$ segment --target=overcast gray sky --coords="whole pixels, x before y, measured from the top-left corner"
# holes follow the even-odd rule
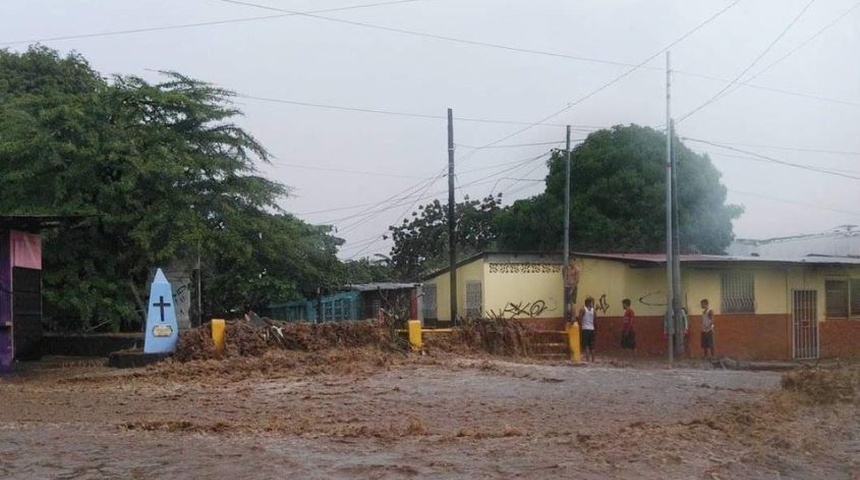
[[[134,74],[155,81],[159,70],[174,70],[239,92],[244,126],[274,154],[273,165],[260,167],[263,173],[294,188],[283,207],[309,222],[333,224],[347,242],[340,255],[345,259],[387,252],[391,245],[380,236],[420,204],[447,198],[446,108],[454,108],[458,199],[502,192],[506,203],[542,192],[546,169],[543,154],[564,144],[564,124],[572,124],[576,140],[595,128],[632,123],[662,128],[665,122],[665,47],[703,26],[671,47],[673,111],[679,135],[712,143],[685,141],[693,150],[710,154],[729,191],[729,201],[746,207],[734,230],[738,237],[759,238],[821,232],[843,224],[860,224],[860,61],[860,3],[855,0],[603,0],[577,1],[547,0],[250,0],[246,5],[220,0],[148,0],[133,2],[98,0],[3,0],[0,4],[0,48],[23,50],[33,39],[63,52],[78,51],[102,74]],[[261,6],[301,13],[369,4],[376,5],[307,15],[291,15]],[[409,114],[398,115],[322,107],[318,105]],[[654,58],[617,81],[612,81],[650,57]],[[541,125],[527,126],[569,107]],[[153,29],[211,22],[194,27]],[[136,33],[85,36],[132,30]]]

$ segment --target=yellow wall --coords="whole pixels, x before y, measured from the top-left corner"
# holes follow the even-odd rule
[[[481,256],[473,261],[461,266],[457,270],[457,294],[458,316],[462,316],[465,312],[466,303],[465,301],[466,283],[470,281],[477,281],[482,282],[483,289],[482,298],[485,298],[486,287],[483,284],[483,268],[484,260]],[[443,321],[451,321],[450,308],[450,275],[447,271],[424,282],[426,284],[435,284],[437,287],[437,310],[438,320]]]
[[[602,315],[615,316],[621,316],[623,312],[621,301],[625,298],[629,297],[627,284],[631,279],[628,266],[620,262],[598,259],[580,258],[574,261],[575,267],[579,269],[579,281],[577,288],[576,309],[582,306],[586,297],[594,297],[596,307],[601,311]],[[665,292],[661,301],[665,302]],[[635,309],[635,300],[631,297]]]
[[[484,310],[507,317],[515,316],[519,318],[560,318],[564,315],[563,296],[563,278],[561,264],[556,257],[533,255],[513,255],[491,254],[484,265],[484,277],[486,281],[484,288]]]
[[[682,304],[692,314],[700,314],[700,299],[707,298],[717,314],[721,313],[721,274],[733,271],[746,271],[754,274],[755,314],[792,314],[792,290],[816,290],[818,321],[826,319],[825,279],[860,278],[860,266],[828,267],[812,265],[741,265],[716,263],[712,266],[682,266]],[[537,317],[556,318],[563,316],[563,280],[558,259],[554,256],[489,254],[458,268],[458,314],[464,315],[466,283],[470,281],[482,282],[483,312],[502,312],[512,303],[528,309],[535,301],[542,301],[544,305]],[[579,271],[576,308],[582,305],[586,297],[591,296],[605,316],[622,316],[621,300],[628,297],[639,316],[659,316],[665,312],[667,281],[665,267],[634,268],[622,262],[605,259],[579,258],[572,263]],[[439,320],[450,320],[449,287],[449,276],[447,272],[424,282],[437,284],[437,309]],[[516,269],[500,270],[498,266],[505,264],[519,265]],[[538,271],[533,270],[536,265],[546,266]],[[532,266],[524,270],[523,265]]]

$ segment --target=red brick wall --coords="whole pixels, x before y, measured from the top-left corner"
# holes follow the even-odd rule
[[[754,315],[740,315],[718,314],[715,320],[715,352],[717,356],[726,356],[740,360],[788,360],[792,358],[791,316],[784,314]],[[843,358],[860,359],[860,320],[830,319],[820,323],[820,358]],[[636,317],[637,351],[638,356],[667,357],[667,341],[663,337],[663,317]],[[605,353],[616,355],[623,353],[620,344],[622,317],[597,317],[596,354]],[[703,356],[700,346],[701,315],[690,316],[689,354],[695,359]],[[529,319],[519,319],[522,323],[538,330],[560,331],[564,329],[564,318],[533,318]]]
[[[820,347],[820,357],[825,358],[851,358],[856,359],[860,358],[860,320],[840,319],[829,319],[824,322],[819,323]]]
[[[786,360],[791,358],[791,344],[789,315],[717,315],[715,322],[715,355],[745,360]],[[663,317],[636,317],[637,355],[659,357],[667,357],[667,341],[663,336]],[[597,324],[596,351],[617,354],[621,353],[620,340],[623,317],[600,317]],[[695,358],[703,357],[700,345],[701,333],[701,316],[691,316],[690,321],[689,354]]]

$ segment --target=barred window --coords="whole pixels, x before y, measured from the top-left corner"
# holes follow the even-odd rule
[[[721,311],[724,313],[755,313],[754,277],[752,273],[748,272],[732,272],[723,274],[721,279],[722,289],[722,299]]]
[[[482,286],[481,282],[470,281],[466,283],[466,306],[465,313],[466,317],[473,318],[481,317],[483,312],[482,299]]]
[[[826,316],[830,317],[843,318],[854,316],[860,316],[860,279],[830,279],[825,281],[825,288]]]
[[[423,284],[423,318],[426,319],[434,320],[438,318],[437,309],[437,284]]]

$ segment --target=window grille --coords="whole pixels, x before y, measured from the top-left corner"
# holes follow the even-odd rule
[[[825,281],[825,313],[827,317],[844,318],[855,316],[860,316],[860,279],[830,279]]]
[[[850,279],[850,288],[849,293],[850,303],[849,316],[856,316],[860,315],[860,279]]]
[[[466,303],[465,316],[471,318],[478,318],[482,316],[483,309],[482,306],[482,286],[481,282],[466,282]]]
[[[437,308],[437,284],[423,284],[423,319],[438,319]]]
[[[726,313],[755,313],[754,277],[752,273],[746,272],[731,272],[722,275],[722,305],[721,312]]]

